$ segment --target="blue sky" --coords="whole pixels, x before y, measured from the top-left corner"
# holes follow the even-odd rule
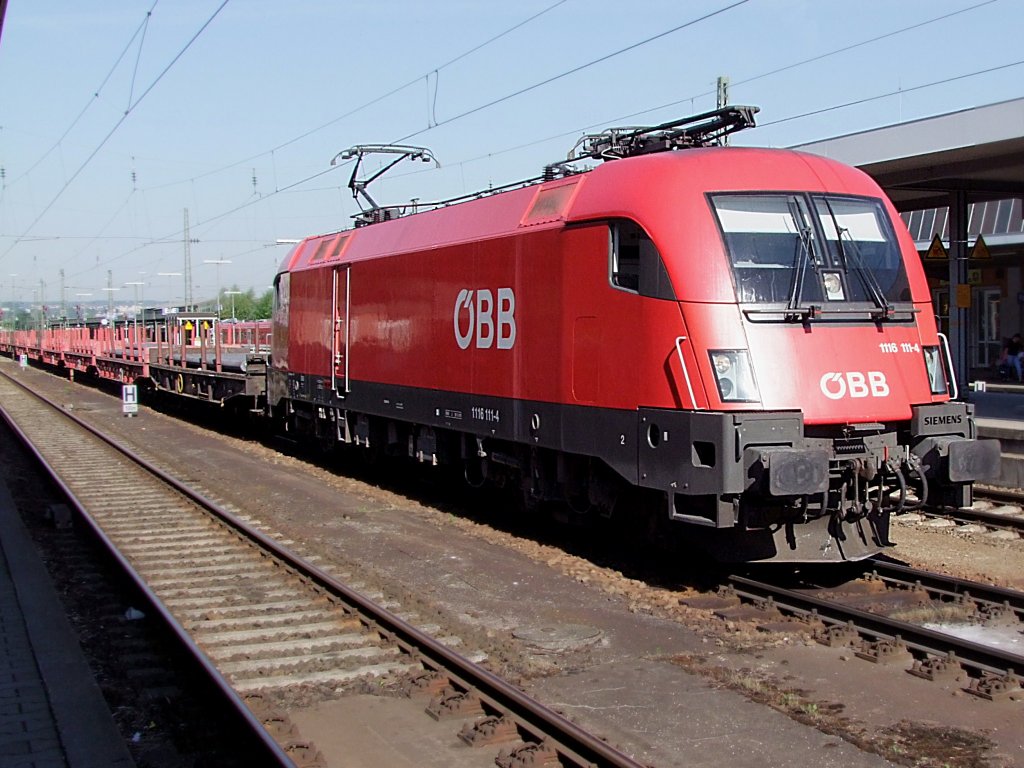
[[[443,167],[401,166],[370,190],[380,203],[441,199],[537,175],[545,164],[562,158],[582,132],[618,124],[650,124],[714,108],[716,77],[730,77],[732,103],[760,105],[759,127],[734,138],[739,145],[785,146],[1022,96],[1024,3],[1017,0],[653,0],[637,5],[599,0],[521,0],[516,3],[461,0],[292,0],[127,0],[10,0],[0,46],[0,304],[32,300],[42,278],[48,303],[57,302],[62,268],[69,300],[81,292],[102,300],[110,269],[114,287],[137,281],[153,301],[183,297],[182,278],[158,273],[183,271],[183,210],[189,210],[194,295],[214,296],[218,285],[265,289],[287,249],[275,241],[346,228],[357,208],[347,187],[349,167],[329,168],[336,153],[355,144],[402,140],[431,147]],[[117,300],[129,300],[133,288],[121,287]]]

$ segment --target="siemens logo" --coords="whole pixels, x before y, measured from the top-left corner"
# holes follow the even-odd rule
[[[962,414],[948,414],[950,415],[934,416],[928,416],[924,417],[923,422],[924,426],[938,426],[956,424],[960,424],[963,422],[963,418]]]

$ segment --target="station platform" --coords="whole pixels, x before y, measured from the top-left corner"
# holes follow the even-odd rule
[[[986,484],[1008,489],[1024,490],[1024,385],[1015,383],[991,382],[974,383],[971,390],[965,394],[965,399],[975,404],[975,414],[979,437],[999,439],[1001,445],[1001,472],[998,480],[985,482]]]
[[[135,764],[89,668],[52,583],[19,516],[5,482],[0,477],[0,765],[6,768],[131,768]]]

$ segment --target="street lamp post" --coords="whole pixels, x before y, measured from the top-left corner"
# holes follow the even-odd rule
[[[77,315],[77,319],[81,322],[87,320],[87,314],[81,306],[81,302],[76,304]],[[90,297],[94,295],[90,292],[80,292],[75,294],[76,297]]]
[[[217,303],[216,304],[218,321],[221,317],[221,292],[220,269],[221,265],[231,264],[233,260],[227,259],[207,259],[202,262],[205,264],[211,264],[216,266]]]
[[[133,286],[134,298],[133,313],[137,320],[138,313],[141,309],[140,302],[140,287],[142,287],[143,302],[144,300],[144,289],[145,283],[141,281],[130,281],[123,284],[126,286]]]
[[[182,276],[182,272],[158,272],[157,275],[161,277],[177,277]],[[168,291],[167,306],[169,309],[173,303],[173,297],[171,293],[171,281],[169,281]]]
[[[108,298],[107,301],[108,306],[107,315],[108,324],[111,328],[115,328],[115,311],[113,306],[114,296],[114,292],[120,290],[120,287],[106,286],[108,287],[103,287],[99,290],[106,292]]]
[[[15,306],[16,298],[16,279],[19,273],[9,273],[9,277],[11,278],[11,311],[12,315],[11,322],[11,326],[12,330],[16,328],[17,318],[17,311]]]
[[[40,319],[40,331],[45,330],[47,315],[45,303],[45,291],[46,285],[44,280],[40,279],[39,283]]]
[[[138,342],[139,337],[138,330],[138,315],[141,308],[139,297],[140,295],[140,285],[142,288],[143,298],[144,296],[144,289],[145,283],[141,281],[129,281],[124,285],[132,285],[134,294],[133,301],[133,331],[136,345]]]
[[[233,321],[237,319],[235,312],[235,296],[243,293],[242,291],[234,290],[227,290],[223,292],[225,296],[231,296],[231,318]]]

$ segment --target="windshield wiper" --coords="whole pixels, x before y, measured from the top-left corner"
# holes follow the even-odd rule
[[[809,226],[801,225],[803,219],[798,203],[791,199],[788,204],[789,209],[797,228],[798,238],[794,254],[793,269],[793,278],[791,283],[786,315],[787,319],[801,320],[814,315],[813,306],[808,310],[801,310],[800,305],[802,297],[808,261],[816,270],[817,264],[813,257],[813,234]]]
[[[824,201],[837,234],[837,248],[844,270],[849,274],[850,270],[846,250],[843,245],[844,236],[848,239],[851,250],[849,261],[853,261],[853,270],[858,276],[864,288],[878,309],[872,312],[872,316],[882,320],[892,317],[894,308],[887,300],[873,272],[865,266],[858,247],[848,228],[841,227],[827,198]]]

